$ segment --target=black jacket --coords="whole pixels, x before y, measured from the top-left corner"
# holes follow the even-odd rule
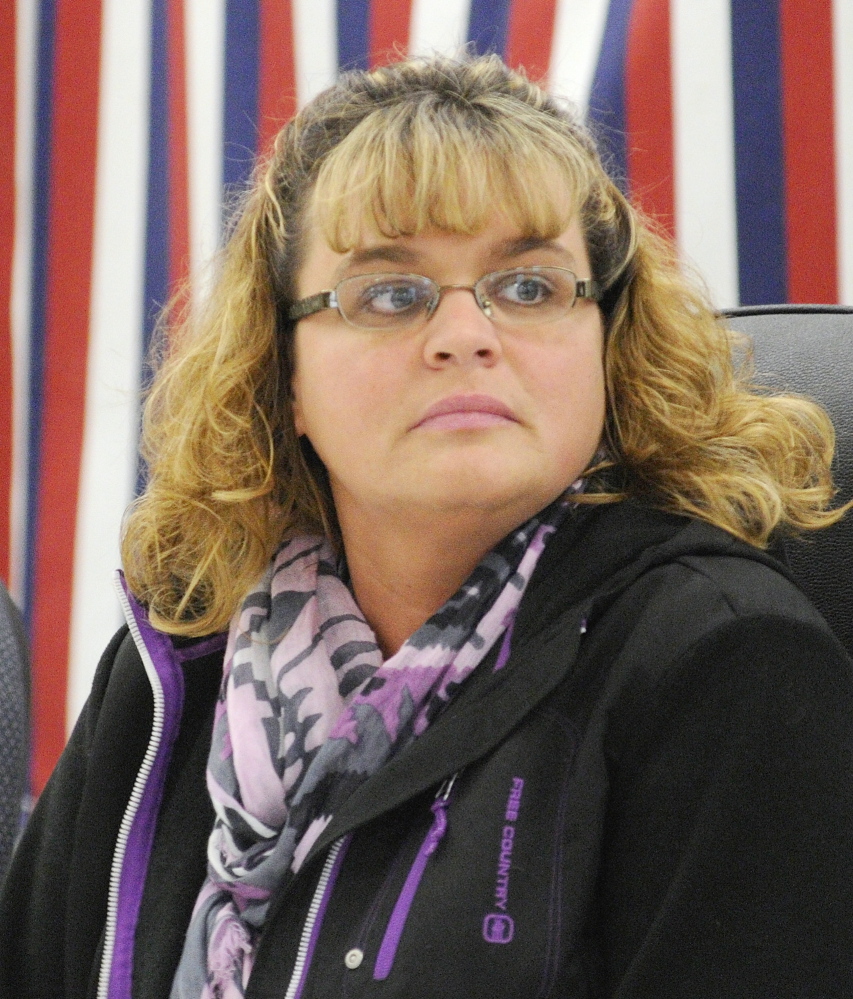
[[[519,609],[509,662],[497,673],[489,656],[426,733],[360,787],[318,841],[298,875],[280,887],[259,948],[247,997],[285,997],[303,944],[302,997],[533,997],[835,999],[853,996],[853,666],[818,614],[771,559],[709,526],[624,504],[578,512],[550,541]],[[114,638],[99,667],[92,695],[16,856],[0,907],[0,996],[19,999],[94,996],[103,941],[113,848],[152,730],[152,693],[136,647],[125,629]],[[146,863],[124,874],[140,888],[131,948],[115,955],[137,999],[167,996],[194,900],[205,873],[205,848],[213,817],[203,778],[222,657],[209,643],[180,651],[184,693]],[[321,911],[309,934],[305,920],[313,898]],[[110,995],[129,995],[117,972]]]

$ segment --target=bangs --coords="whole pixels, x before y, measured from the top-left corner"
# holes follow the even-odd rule
[[[359,245],[366,229],[376,229],[388,238],[415,235],[432,228],[471,236],[483,230],[499,211],[508,216],[524,235],[552,239],[564,231],[585,201],[595,175],[588,154],[556,119],[514,102],[503,109],[441,104],[426,108],[423,102],[377,109],[360,122],[327,156],[319,171],[311,201],[313,217],[333,251],[344,253]]]

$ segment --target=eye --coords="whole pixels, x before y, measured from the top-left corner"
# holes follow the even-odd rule
[[[492,296],[500,300],[500,304],[523,307],[533,307],[547,304],[553,298],[555,290],[552,282],[539,273],[531,271],[522,271],[501,275],[494,285],[490,290]]]
[[[353,325],[367,329],[394,329],[417,323],[427,311],[430,303],[437,295],[436,286],[427,278],[418,275],[390,273],[373,273],[346,278],[337,285],[338,308],[344,318]]]
[[[425,306],[431,296],[431,289],[419,282],[403,278],[384,278],[362,286],[355,305],[356,310],[363,315],[370,314],[377,316],[398,316],[412,310],[418,310]]]

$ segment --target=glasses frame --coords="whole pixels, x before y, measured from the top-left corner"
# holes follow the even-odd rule
[[[575,284],[575,296],[569,312],[580,298],[597,302],[602,298],[602,286],[594,279],[581,279],[569,268],[547,265],[534,266],[513,268],[486,273],[473,285],[440,285],[423,275],[401,272],[381,272],[376,274],[356,275],[342,279],[333,289],[320,292],[296,301],[289,306],[287,315],[290,321],[296,322],[327,309],[336,309],[343,320],[355,329],[391,331],[417,325],[404,323],[399,326],[367,326],[355,323],[340,310],[338,290],[341,285],[358,277],[395,278],[415,278],[429,283],[435,288],[435,294],[428,304],[424,322],[428,322],[438,307],[443,293],[448,290],[466,290],[471,292],[481,310],[491,320],[491,301],[479,290],[484,281],[498,276],[541,271],[558,271],[571,275]],[[531,323],[537,321],[532,317]]]

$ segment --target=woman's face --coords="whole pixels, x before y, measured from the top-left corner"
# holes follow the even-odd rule
[[[419,328],[389,332],[355,329],[330,308],[297,323],[292,392],[296,429],[307,437],[327,468],[342,529],[358,518],[448,518],[458,514],[492,515],[510,527],[527,519],[561,494],[583,471],[599,446],[605,414],[602,319],[597,305],[581,298],[563,318],[544,324],[496,328],[467,289],[446,290],[430,320]],[[351,253],[334,252],[316,228],[310,236],[296,287],[300,298],[328,290],[349,275],[389,272],[421,274],[442,285],[472,285],[487,272],[534,265],[568,267],[580,278],[592,277],[586,249],[577,221],[553,241],[530,241],[503,215],[473,237],[436,230],[392,239],[372,230]]]

